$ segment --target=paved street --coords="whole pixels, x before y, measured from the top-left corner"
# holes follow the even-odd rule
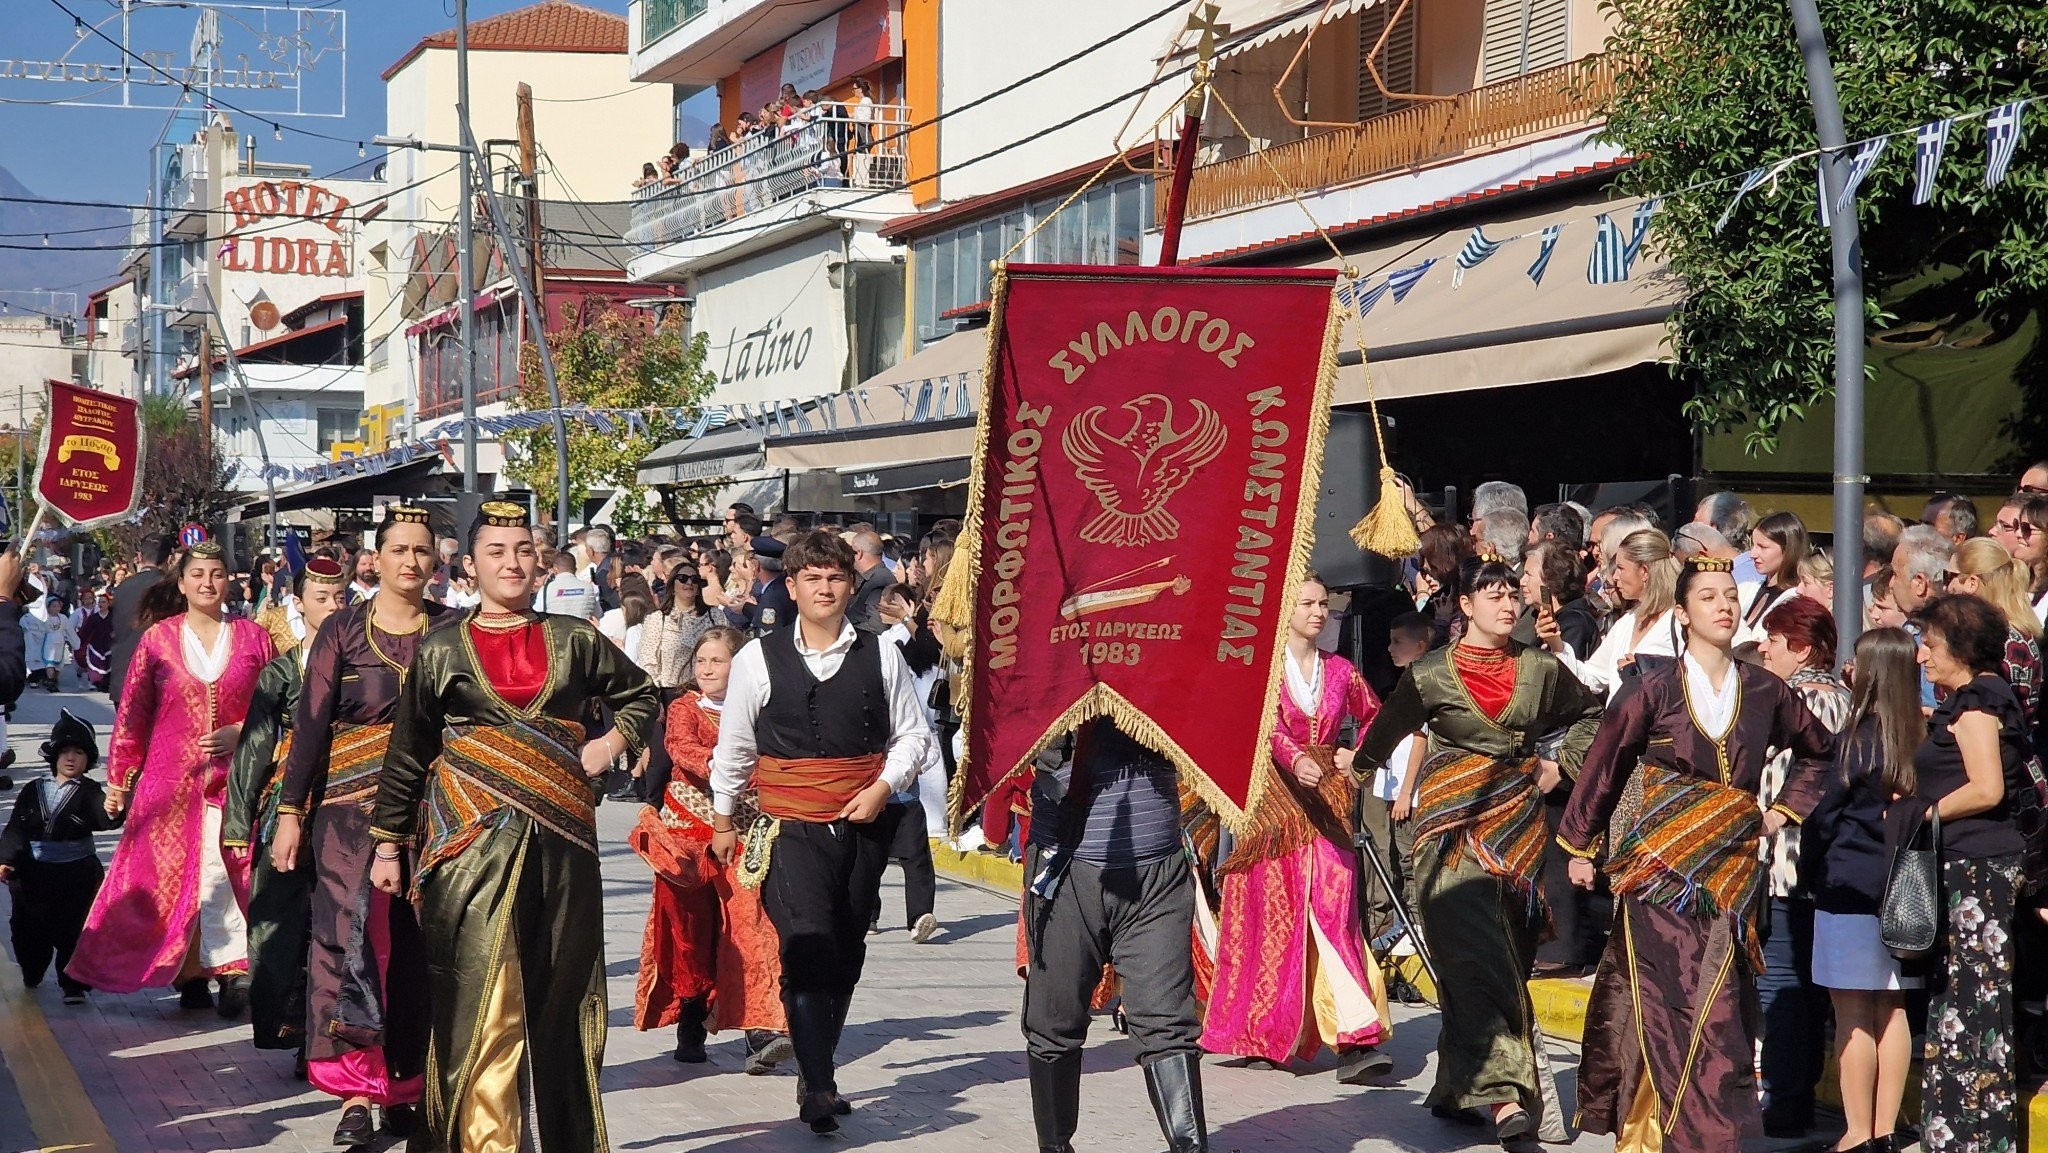
[[[841,1087],[858,1109],[828,1145],[793,1122],[794,1075],[751,1079],[738,1073],[741,1043],[731,1038],[714,1045],[711,1066],[684,1067],[669,1059],[670,1036],[634,1033],[627,1022],[650,873],[622,844],[629,810],[610,804],[600,811],[607,842],[607,927],[612,1025],[603,1084],[613,1149],[766,1153],[883,1145],[906,1151],[1027,1148],[1032,1138],[1017,1017],[1021,986],[1012,970],[1014,904],[989,892],[942,880],[938,902],[947,929],[928,946],[912,946],[900,928],[876,937],[842,1050]],[[86,1008],[62,1007],[52,981],[25,999],[11,963],[0,977],[5,1072],[0,1074],[0,1153],[58,1144],[28,1121],[32,1097],[62,1103],[63,1070],[34,1059],[36,1036],[50,1036],[114,1147],[124,1153],[164,1150],[326,1150],[335,1117],[332,1100],[289,1078],[289,1059],[250,1048],[245,1026],[178,1011],[169,992],[96,997]],[[1433,1013],[1404,1013],[1392,1049],[1406,1083],[1362,1091],[1340,1089],[1329,1079],[1327,1059],[1305,1074],[1248,1068],[1211,1059],[1204,1069],[1215,1150],[1430,1151],[1475,1147],[1478,1130],[1451,1130],[1420,1108],[1435,1031]],[[1161,1146],[1130,1047],[1103,1023],[1089,1058],[1081,1147],[1093,1153],[1153,1153]],[[10,737],[27,764],[60,702],[104,725],[110,714],[103,697],[28,691]],[[885,897],[885,923],[900,923],[901,892],[892,875]],[[1606,1138],[1581,1138],[1571,1149],[1608,1150]],[[49,1029],[38,1034],[30,1006]]]

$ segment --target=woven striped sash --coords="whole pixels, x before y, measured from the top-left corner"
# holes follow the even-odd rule
[[[281,736],[274,750],[269,776],[259,794],[254,807],[253,820],[259,825],[258,834],[260,843],[268,844],[275,837],[277,813],[274,806],[282,787],[285,767],[288,763],[293,739],[292,731],[286,730]]]
[[[387,724],[336,724],[333,728],[326,783],[321,800],[322,805],[354,804],[367,814],[374,802],[380,773],[392,732],[392,725]]]
[[[436,761],[426,806],[428,829],[421,860],[421,875],[463,851],[494,824],[492,818],[508,808],[525,814],[537,824],[591,853],[596,854],[594,793],[582,770],[579,752],[585,734],[582,725],[545,716],[502,724],[451,727],[445,731],[442,756]]]
[[[1545,838],[1540,795],[1535,786],[1536,758],[1513,760],[1448,749],[1435,755],[1422,766],[1416,808],[1416,839],[1435,838],[1442,843],[1442,858],[1448,865],[1466,856],[1536,906],[1541,906],[1537,875]]]
[[[1763,819],[1755,796],[1743,790],[1645,763],[1638,768],[1644,782],[1641,815],[1613,851],[1607,868],[1615,891],[1670,910],[1708,917],[1729,916],[1738,918],[1754,972],[1762,972],[1763,960],[1753,912],[1764,874],[1756,847]]]

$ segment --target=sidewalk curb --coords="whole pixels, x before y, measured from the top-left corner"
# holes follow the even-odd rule
[[[1005,856],[977,851],[961,852],[936,839],[930,843],[935,871],[950,878],[1005,897],[1020,898],[1023,890],[1023,869],[1021,863],[1011,862]]]
[[[76,1072],[50,1028],[33,991],[13,985],[0,991],[0,1048],[38,1145],[43,1150],[99,1150],[112,1153],[117,1147]]]

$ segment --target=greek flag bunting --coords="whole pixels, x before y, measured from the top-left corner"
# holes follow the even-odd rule
[[[1914,163],[1915,187],[1912,204],[1923,205],[1931,201],[1953,120],[1944,119],[1921,126],[1917,131]]]
[[[2001,183],[2019,142],[2026,100],[2018,100],[1999,107],[1990,114],[1987,120],[1987,164],[1985,187],[1990,188]]]
[[[1624,252],[1623,279],[1631,274],[1633,265],[1648,235],[1651,220],[1661,206],[1661,197],[1653,197],[1640,202],[1633,216],[1631,235]]]
[[[1506,241],[1491,241],[1483,235],[1483,226],[1475,228],[1455,260],[1456,266],[1453,275],[1453,288],[1461,286],[1466,271],[1482,263],[1496,253]]]
[[[1336,297],[1339,304],[1347,309],[1352,308],[1356,301],[1356,290],[1358,282],[1353,279],[1346,279],[1340,282],[1336,290]]]
[[[1735,195],[1713,226],[1713,231],[1717,234],[1722,231],[1745,196],[1765,181],[1769,174],[1768,168],[1760,166],[1745,174]]]
[[[1869,175],[1891,140],[1888,134],[1863,142],[1850,156],[1848,172],[1841,192],[1834,205],[1835,211],[1848,211],[1861,185]]]
[[[1396,304],[1401,302],[1405,297],[1421,280],[1432,266],[1437,262],[1437,258],[1431,258],[1416,265],[1395,271],[1389,275],[1386,285],[1391,291]]]
[[[1588,283],[1597,285],[1615,283],[1627,279],[1628,245],[1619,228],[1607,214],[1600,214],[1596,221],[1596,235],[1587,270]]]
[[[1816,172],[1816,198],[1818,223],[1824,228],[1831,227],[1832,217],[1826,184],[1827,155],[1823,154],[1817,157]]]
[[[1373,308],[1387,293],[1392,285],[1391,278],[1365,291],[1358,296],[1357,314],[1362,318],[1370,312]]]
[[[1560,224],[1553,224],[1544,228],[1541,233],[1539,255],[1526,272],[1529,277],[1539,288],[1564,227]]]

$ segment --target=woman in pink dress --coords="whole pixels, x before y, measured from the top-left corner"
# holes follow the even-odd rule
[[[149,987],[176,986],[186,1009],[214,1005],[207,981],[218,980],[220,1016],[233,1019],[246,1004],[248,857],[224,853],[220,835],[229,764],[261,670],[276,655],[268,631],[250,620],[225,618],[222,605],[228,579],[220,546],[205,542],[183,552],[144,600],[140,614],[147,628],[127,668],[108,763],[107,810],[129,810],[126,826],[67,973],[76,980],[99,989],[125,993]]]
[[[1215,978],[1201,1044],[1208,1051],[1280,1063],[1309,1058],[1326,1045],[1339,1055],[1337,1080],[1354,1085],[1391,1070],[1392,1060],[1377,1050],[1391,1029],[1383,979],[1363,940],[1356,899],[1357,863],[1349,832],[1354,816],[1353,750],[1338,748],[1339,730],[1348,717],[1363,728],[1378,711],[1379,703],[1350,662],[1314,647],[1328,619],[1328,592],[1313,574],[1301,584],[1290,619],[1278,718],[1264,790],[1247,815],[1249,831],[1224,860]]]

